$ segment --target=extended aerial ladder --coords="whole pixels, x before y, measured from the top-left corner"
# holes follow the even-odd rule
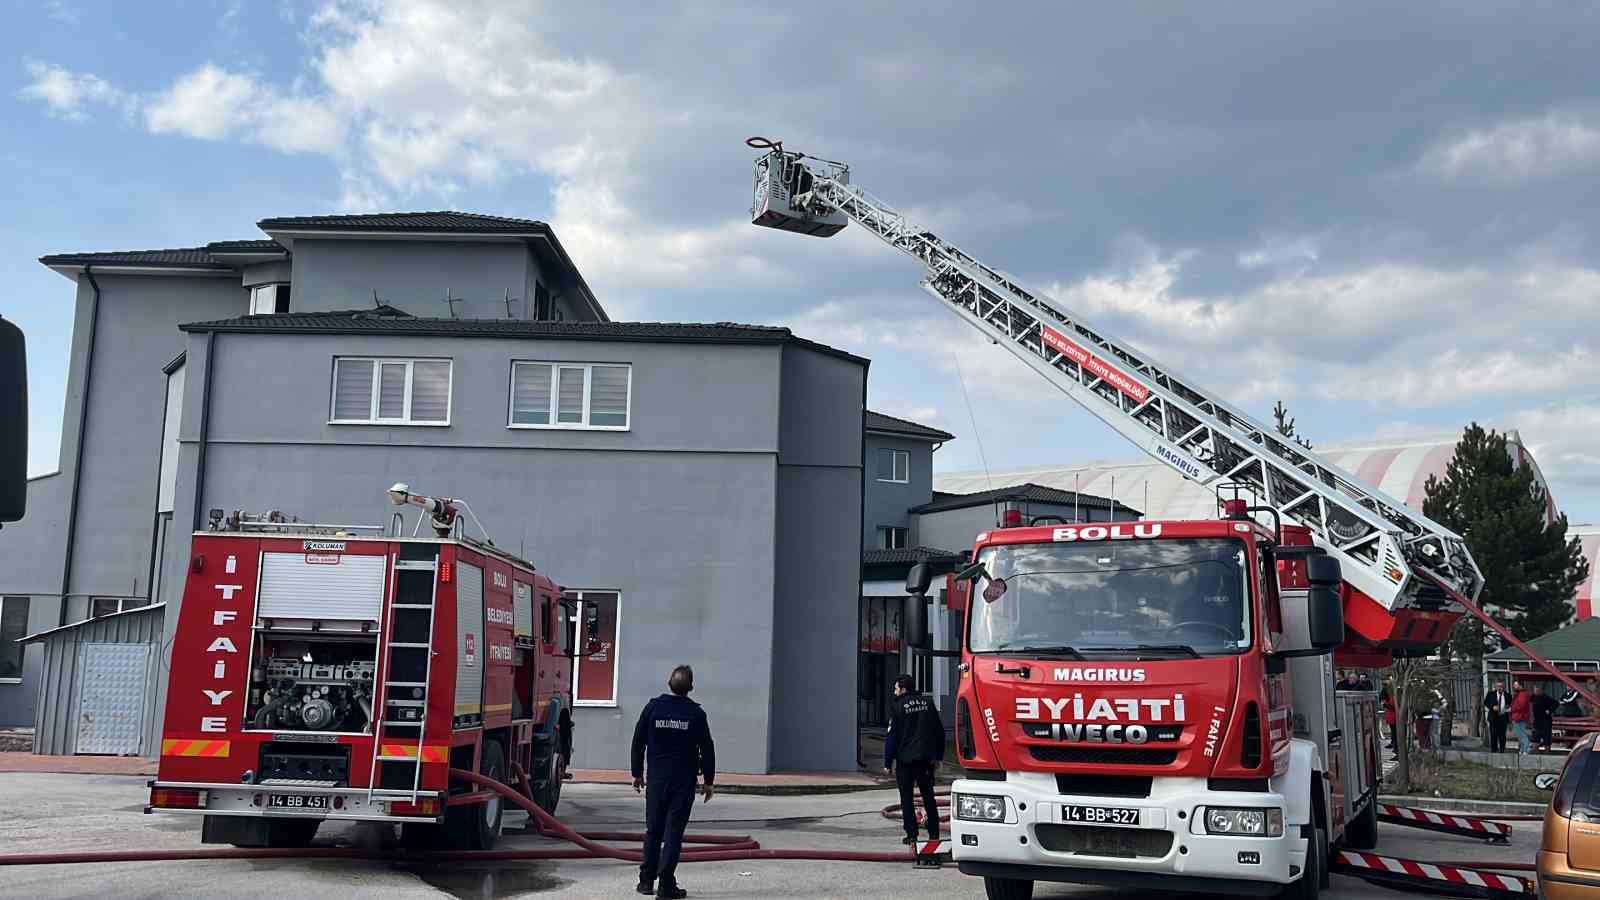
[[[923,289],[1151,456],[1204,487],[1243,482],[1284,521],[1308,526],[1317,544],[1340,561],[1345,584],[1346,622],[1375,657],[1426,653],[1443,641],[1464,607],[1556,677],[1595,700],[1591,693],[1537,656],[1475,604],[1484,582],[1463,538],[1259,422],[1189,378],[1145,355],[1075,312],[1032,291],[927,229],[914,226],[904,215],[852,182],[848,165],[784,149],[781,142],[751,137],[746,144],[764,153],[756,159],[752,223],[813,236],[830,237],[852,221],[924,265]]]

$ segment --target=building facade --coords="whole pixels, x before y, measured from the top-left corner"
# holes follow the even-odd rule
[[[279,510],[308,521],[383,525],[389,514],[383,490],[400,480],[423,492],[466,498],[498,545],[518,550],[600,612],[610,665],[592,669],[578,660],[577,765],[622,768],[634,717],[675,663],[692,662],[729,771],[855,767],[854,669],[861,554],[855,535],[863,516],[863,425],[867,361],[771,327],[610,322],[549,228],[537,222],[445,213],[262,220],[268,240],[232,241],[181,250],[49,256],[42,261],[76,282],[78,306],[59,473],[30,482],[29,517],[0,533],[1,593],[9,628],[33,634],[164,601],[159,647],[170,643],[187,565],[189,537],[214,509]],[[66,685],[40,683],[61,632],[28,643],[0,689],[0,724],[55,723],[95,677],[81,670]]]

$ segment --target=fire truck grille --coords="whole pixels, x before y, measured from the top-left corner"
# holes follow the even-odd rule
[[[1162,858],[1169,852],[1174,838],[1173,833],[1166,830],[1115,828],[1062,824],[1041,823],[1036,826],[1037,842],[1048,851],[1123,858]]]
[[[1047,746],[1030,746],[1029,751],[1033,758],[1042,762],[1116,765],[1137,765],[1156,766],[1172,764],[1176,759],[1178,751],[1170,749],[1123,749]]]

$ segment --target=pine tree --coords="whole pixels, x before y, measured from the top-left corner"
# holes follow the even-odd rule
[[[1568,539],[1565,514],[1547,522],[1548,499],[1530,466],[1516,464],[1508,453],[1506,436],[1473,423],[1466,428],[1442,480],[1431,475],[1425,486],[1424,514],[1463,536],[1486,581],[1480,599],[1517,636],[1525,641],[1562,627],[1573,615],[1572,600],[1589,572],[1577,538]],[[1476,660],[1495,648],[1486,646],[1486,631],[1480,623],[1465,616],[1451,637],[1450,648],[1456,657]]]

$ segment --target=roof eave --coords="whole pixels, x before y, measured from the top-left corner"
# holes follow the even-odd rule
[[[86,268],[92,266],[95,275],[139,275],[152,276],[163,275],[185,277],[237,277],[237,271],[229,267],[207,267],[203,266],[147,264],[76,262],[51,262],[41,259],[42,264],[66,278],[75,282]]]

